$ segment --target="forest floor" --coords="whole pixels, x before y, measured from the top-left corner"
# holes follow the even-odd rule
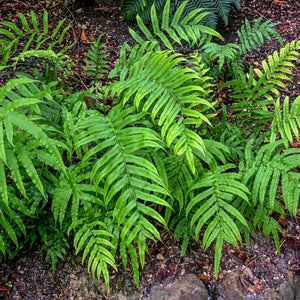
[[[284,234],[280,236],[280,246],[281,254],[278,255],[273,241],[259,233],[252,236],[249,246],[243,245],[240,251],[229,245],[224,245],[219,278],[214,278],[213,265],[213,248],[203,251],[201,245],[194,243],[190,244],[185,257],[180,257],[180,241],[174,241],[168,232],[162,232],[163,243],[159,242],[149,245],[150,254],[146,261],[145,267],[140,276],[140,292],[134,286],[131,269],[124,271],[120,263],[119,273],[111,273],[111,295],[106,295],[105,286],[102,281],[95,281],[90,275],[85,273],[85,268],[80,265],[81,257],[70,254],[65,260],[58,262],[56,274],[52,274],[51,263],[45,261],[45,252],[40,252],[37,244],[31,249],[25,249],[12,260],[0,263],[0,299],[116,299],[118,294],[128,295],[133,294],[140,298],[146,297],[154,284],[167,286],[186,273],[195,273],[206,285],[210,293],[211,299],[215,299],[217,286],[228,272],[249,268],[257,279],[255,283],[251,282],[244,283],[244,288],[248,294],[257,295],[257,300],[266,288],[277,290],[280,284],[286,280],[292,273],[300,275],[300,210],[296,219],[291,219],[288,215],[280,221],[284,229]],[[16,12],[28,14],[31,9],[41,16],[44,8],[49,12],[49,19],[54,27],[63,17],[72,22],[72,26],[65,40],[66,45],[76,40],[75,46],[69,54],[75,63],[73,71],[73,79],[77,89],[82,90],[86,89],[90,82],[82,67],[82,63],[86,56],[90,46],[97,37],[102,33],[109,66],[113,67],[118,58],[120,48],[124,42],[133,42],[128,30],[128,25],[122,18],[118,0],[99,0],[94,7],[79,5],[73,8],[72,1],[48,0],[27,1],[13,0],[0,0],[0,20],[17,22]],[[226,42],[237,42],[237,31],[244,22],[245,17],[252,23],[261,16],[264,21],[271,18],[279,24],[275,27],[286,43],[300,38],[300,4],[298,0],[277,1],[267,0],[241,0],[242,7],[240,11],[233,9],[228,26],[220,26],[220,31]],[[280,45],[274,41],[266,43],[265,47],[250,53],[245,58],[248,63],[256,67],[261,67],[261,61],[274,51],[280,49]],[[300,64],[298,60],[295,75],[283,94],[294,98],[300,95]],[[8,74],[2,73],[0,77],[0,84]],[[93,289],[93,294],[88,294],[87,289]],[[132,28],[138,28],[132,23]]]

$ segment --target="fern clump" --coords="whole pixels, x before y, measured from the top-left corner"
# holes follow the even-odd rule
[[[214,268],[217,278],[221,259],[223,243],[228,242],[238,249],[243,236],[247,237],[251,231],[262,230],[266,236],[272,234],[278,251],[281,228],[273,212],[285,216],[285,206],[292,217],[296,217],[300,194],[299,179],[300,150],[292,146],[299,137],[299,97],[280,100],[280,87],[285,87],[300,54],[299,41],[288,43],[263,61],[261,69],[235,67],[242,58],[241,53],[262,43],[255,34],[260,31],[273,33],[273,23],[255,23],[253,30],[245,24],[240,44],[218,45],[210,41],[212,36],[221,37],[217,32],[198,23],[207,14],[197,9],[184,17],[185,2],[172,12],[171,1],[166,1],[161,19],[154,5],[150,10],[152,33],[139,16],[138,22],[145,38],[130,30],[138,44],[134,46],[122,45],[119,62],[107,77],[112,80],[106,85],[101,82],[107,66],[105,48],[100,36],[91,47],[84,66],[86,72],[92,79],[90,89],[80,92],[73,91],[60,82],[55,67],[67,68],[65,75],[69,74],[71,63],[65,53],[55,50],[55,42],[49,49],[40,49],[47,38],[47,28],[40,36],[35,15],[30,14],[35,34],[30,35],[26,18],[20,14],[21,21],[31,40],[26,50],[17,54],[14,50],[22,31],[8,22],[1,22],[15,33],[3,28],[2,68],[11,68],[16,78],[9,80],[0,90],[0,258],[14,255],[23,247],[40,239],[43,244],[41,249],[47,251],[46,258],[51,259],[54,272],[57,260],[64,257],[71,242],[76,254],[82,253],[82,263],[87,262],[87,269],[96,277],[103,277],[109,291],[111,271],[122,264],[125,270],[131,265],[135,285],[139,287],[139,270],[145,266],[149,242],[161,240],[160,233],[161,228],[171,230],[175,239],[182,239],[181,256],[185,255],[191,239],[200,242],[205,250],[215,245]],[[227,66],[235,68],[223,86],[230,86],[235,102],[229,107],[235,114],[229,123],[226,107],[222,107],[222,120],[217,119],[219,103],[212,91],[218,88],[212,76],[217,68],[216,80]],[[30,58],[39,58],[45,62],[43,72],[35,67],[19,72],[19,62]],[[86,97],[95,102],[107,98],[112,99],[113,107],[104,114],[98,106],[87,108]],[[200,48],[189,56],[176,52],[174,45],[186,43]],[[37,46],[30,48],[31,43],[37,36]],[[47,26],[47,14],[44,12],[43,25]]]

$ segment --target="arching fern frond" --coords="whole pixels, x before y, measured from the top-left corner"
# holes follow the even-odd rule
[[[159,135],[149,128],[139,126],[145,113],[144,112],[133,114],[135,107],[125,108],[119,104],[110,110],[107,116],[96,115],[80,120],[77,125],[78,135],[75,140],[75,147],[81,147],[88,144],[90,149],[83,158],[83,163],[91,163],[90,177],[95,186],[103,185],[103,198],[105,208],[113,210],[113,217],[120,230],[120,247],[125,251],[119,250],[125,267],[127,263],[127,249],[133,262],[135,283],[138,283],[138,260],[133,245],[137,244],[140,249],[139,256],[142,266],[145,260],[146,238],[159,239],[159,234],[156,228],[148,219],[152,219],[166,226],[164,218],[153,208],[157,205],[169,207],[169,203],[164,199],[171,196],[154,165],[148,160],[143,157],[143,149],[158,149],[163,147]]]
[[[272,120],[273,113],[268,110],[268,105],[273,104],[275,102],[271,93],[278,97],[280,94],[277,87],[285,89],[286,88],[285,81],[290,81],[289,75],[293,74],[290,68],[295,68],[293,61],[296,61],[300,55],[300,41],[293,41],[281,49],[279,53],[276,51],[268,57],[268,62],[264,61],[262,63],[263,70],[250,68],[250,73],[246,75],[242,76],[238,79],[230,81],[222,86],[233,86],[233,98],[239,99],[243,99],[242,101],[234,103],[231,108],[235,111],[240,111],[239,116],[248,115],[249,110],[254,120],[251,122],[262,123]]]
[[[199,135],[189,128],[191,124],[196,126],[205,122],[210,123],[205,115],[201,113],[203,107],[213,107],[205,98],[207,92],[203,89],[197,83],[200,77],[193,69],[186,67],[178,67],[186,61],[181,57],[175,54],[171,55],[167,50],[155,53],[148,53],[133,65],[127,74],[127,79],[114,83],[110,87],[112,95],[120,95],[119,99],[125,107],[125,103],[132,103],[137,109],[151,114],[152,121],[158,124],[161,128],[161,136],[166,142],[168,147],[174,143],[174,154],[179,155],[186,154],[191,170],[195,172],[193,153],[193,147],[204,152],[204,145]],[[193,108],[197,106],[201,108],[197,110]]]

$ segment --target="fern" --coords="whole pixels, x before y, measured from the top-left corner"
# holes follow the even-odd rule
[[[183,2],[176,11],[171,21],[170,20],[170,0],[168,0],[165,5],[163,11],[161,25],[160,24],[154,4],[151,9],[151,21],[153,32],[150,31],[139,16],[137,16],[137,22],[141,31],[150,42],[158,43],[158,48],[159,50],[159,43],[163,43],[166,48],[173,51],[173,43],[177,43],[181,45],[183,41],[187,42],[191,47],[195,46],[199,46],[209,41],[212,36],[215,36],[222,39],[221,35],[214,30],[206,26],[199,24],[200,20],[204,18],[208,13],[201,13],[201,9],[195,10],[191,12],[182,19],[182,14],[187,2]],[[144,44],[143,38],[130,28],[129,30],[132,36],[139,44]]]
[[[223,242],[226,241],[238,248],[237,240],[241,240],[240,231],[235,222],[235,218],[245,226],[248,227],[246,220],[243,216],[232,204],[236,196],[241,198],[248,203],[248,196],[249,192],[246,186],[240,182],[240,177],[237,173],[225,171],[235,168],[235,164],[227,164],[223,166],[219,166],[215,169],[204,173],[199,178],[192,186],[193,196],[186,209],[186,216],[192,211],[191,226],[197,223],[195,231],[196,237],[205,224],[207,226],[203,238],[203,245],[206,250],[216,239],[215,254],[215,262],[214,262],[216,277],[218,276],[218,272],[221,256]]]
[[[284,144],[287,149],[289,142],[292,146],[294,139],[293,134],[298,142],[299,140],[300,116],[300,95],[293,102],[290,111],[289,108],[289,97],[285,97],[283,104],[283,111],[281,111],[279,98],[277,100],[275,106],[275,115],[272,121],[271,131],[270,142],[274,142],[279,132],[281,137],[281,139],[285,140]]]
[[[207,25],[212,28],[216,28],[217,22],[217,16],[223,19],[226,24],[228,23],[228,16],[231,9],[231,5],[234,4],[238,8],[240,8],[240,0],[216,0],[212,1],[204,0],[192,0],[186,1],[180,0],[176,0],[171,2],[171,13],[173,17],[175,11],[184,3],[187,3],[183,11],[183,17],[185,17],[190,14],[190,13],[199,9],[202,9],[210,14],[198,21]],[[139,15],[143,22],[149,23],[151,19],[150,9],[154,4],[158,13],[159,19],[161,18],[163,7],[167,1],[165,0],[157,0],[159,1],[150,0],[146,1],[142,0],[129,0],[125,2],[123,9],[123,15],[125,19],[130,21],[134,20],[135,16]]]
[[[157,230],[145,217],[150,217],[164,225],[166,224],[162,216],[150,206],[155,205],[169,206],[162,196],[170,196],[154,165],[142,157],[133,153],[144,148],[161,148],[162,146],[159,136],[153,131],[144,127],[131,127],[135,124],[138,124],[140,119],[146,114],[144,113],[130,115],[134,112],[134,108],[122,109],[122,105],[118,105],[113,108],[106,117],[100,115],[96,116],[92,116],[79,122],[77,129],[81,132],[76,139],[76,147],[80,147],[89,143],[96,142],[95,146],[88,151],[83,158],[83,162],[94,161],[95,157],[98,153],[102,153],[101,158],[94,162],[90,174],[92,182],[97,186],[103,182],[103,198],[104,206],[108,209],[113,209],[113,217],[120,228],[120,247],[125,249],[121,254],[122,259],[125,267],[127,262],[127,248],[131,257],[137,260],[132,263],[138,266],[136,253],[132,245],[136,242],[140,249],[139,256],[142,266],[145,260],[146,242],[146,238],[159,238],[159,234]],[[138,283],[138,268],[134,268],[134,276],[136,284]],[[151,195],[148,191],[154,191],[156,195]],[[97,259],[94,264],[99,264]]]
[[[263,71],[250,68],[249,74],[245,74],[238,79],[233,80],[226,83],[222,86],[233,86],[233,90],[232,97],[238,99],[243,99],[243,100],[232,105],[232,109],[235,111],[242,111],[237,115],[241,116],[245,116],[249,114],[248,111],[250,112],[255,123],[264,123],[271,120],[274,114],[268,110],[268,105],[275,103],[271,92],[276,96],[280,95],[278,87],[286,89],[286,86],[284,82],[290,80],[288,76],[292,74],[291,68],[295,68],[293,62],[299,56],[300,42],[294,41],[286,44],[279,52],[275,51],[268,59],[268,63],[265,61],[262,62]]]
[[[253,154],[250,149],[253,140],[249,142],[247,147],[248,151],[245,157],[245,168],[243,174],[243,183],[246,184],[251,192],[251,197],[255,206],[259,204],[268,206],[271,211],[274,209],[276,201],[277,192],[281,181],[282,194],[282,198],[287,208],[292,216],[296,217],[296,213],[298,208],[300,191],[299,186],[299,181],[300,175],[296,169],[299,165],[300,159],[300,150],[295,148],[288,149],[281,153],[283,141],[281,140],[262,146],[257,153]]]
[[[7,217],[15,222],[22,232],[25,234],[25,227],[21,219],[11,207],[10,199],[12,199],[8,175],[9,173],[20,196],[28,199],[26,183],[29,180],[41,195],[45,197],[44,185],[39,175],[41,166],[45,161],[37,159],[37,154],[41,147],[52,158],[53,162],[52,166],[67,177],[68,176],[59,150],[54,140],[49,137],[49,133],[53,128],[45,126],[39,126],[32,120],[40,118],[35,114],[40,112],[39,105],[47,95],[48,87],[44,91],[40,90],[35,80],[23,78],[11,80],[0,90],[0,120],[1,124],[0,131],[0,155],[1,191],[1,224],[5,229],[8,235],[17,246],[18,244],[16,235],[11,225],[7,220]],[[26,213],[26,209],[23,205],[18,206],[19,199],[15,197],[14,206],[22,213]],[[31,91],[25,89],[26,85],[34,87]],[[5,253],[4,248],[1,246],[1,251]],[[1,237],[1,243],[3,246],[3,240]]]
[[[272,22],[271,20],[267,20],[267,21],[261,24],[262,17],[261,17],[255,21],[253,28],[251,28],[249,21],[245,18],[245,23],[238,32],[238,36],[241,43],[240,47],[242,55],[247,53],[247,52],[253,50],[251,49],[257,50],[259,46],[263,45],[265,38],[271,41],[271,33],[280,43],[283,47],[283,42],[281,37],[277,31],[273,28],[278,24]]]
[[[100,35],[97,40],[93,43],[89,51],[88,50],[87,59],[83,61],[88,65],[84,67],[86,74],[90,75],[98,79],[100,79],[103,77],[102,74],[107,72],[107,64],[105,60],[106,56],[104,49],[103,51],[104,44],[101,44],[102,35]]]
[[[117,93],[122,95],[121,101],[124,106],[132,97],[132,104],[138,109],[145,112],[150,111],[153,123],[160,114],[158,124],[161,128],[161,136],[166,142],[168,147],[174,143],[174,151],[176,155],[186,154],[191,169],[195,174],[195,169],[193,155],[193,148],[204,151],[204,145],[200,137],[187,127],[190,125],[198,125],[210,121],[199,111],[191,109],[198,105],[211,107],[210,103],[201,97],[201,92],[205,94],[206,92],[191,80],[198,81],[198,76],[196,72],[188,68],[179,68],[175,66],[185,60],[177,55],[162,51],[163,52],[151,53],[147,54],[137,61],[129,71],[127,76],[127,80],[114,83],[110,86],[113,96]]]
[[[39,50],[47,44],[50,40],[50,44],[47,48],[47,50],[52,50],[56,45],[61,43],[63,39],[71,25],[72,24],[68,24],[60,33],[60,30],[65,22],[65,19],[61,20],[51,34],[48,31],[49,26],[48,19],[48,15],[47,11],[44,11],[43,18],[43,22],[41,26],[38,23],[36,14],[32,11],[30,11],[31,23],[30,25],[23,13],[17,13],[24,29],[20,29],[18,26],[11,22],[6,21],[0,22],[1,27],[0,29],[0,33],[3,37],[0,41],[0,54],[2,58],[1,61],[2,65],[5,65],[9,60],[16,52],[18,48],[20,40],[28,37],[26,44],[22,49],[23,53],[29,50]],[[67,51],[69,47],[67,47],[63,52]],[[55,39],[58,35],[59,33],[59,36],[56,41]]]

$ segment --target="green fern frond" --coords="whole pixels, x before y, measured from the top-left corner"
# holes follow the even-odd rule
[[[116,270],[115,260],[110,251],[113,245],[110,241],[112,235],[106,228],[105,224],[100,221],[95,221],[90,223],[86,223],[83,219],[79,224],[81,228],[76,232],[74,239],[74,246],[76,250],[76,254],[83,250],[82,265],[88,256],[88,271],[91,271],[93,275],[98,277],[99,280],[101,273],[103,275],[108,292],[109,290],[109,275],[108,266],[112,267]]]
[[[83,158],[83,163],[92,163],[92,168],[90,172],[90,177],[95,186],[103,186],[102,194],[105,208],[113,207],[113,217],[120,229],[120,245],[129,251],[132,260],[135,256],[132,246],[136,243],[140,248],[139,256],[142,266],[145,260],[143,248],[146,252],[146,239],[151,238],[159,239],[159,231],[146,219],[150,218],[166,226],[164,218],[153,208],[157,205],[169,207],[168,202],[164,198],[170,196],[164,182],[151,162],[138,154],[142,154],[144,149],[161,149],[162,145],[159,135],[149,128],[138,126],[145,114],[143,112],[134,114],[135,107],[123,109],[121,105],[117,105],[104,117],[99,114],[80,120],[77,125],[78,135],[75,139],[75,148],[90,144],[89,149]],[[125,250],[121,254],[124,265],[127,261],[127,254]],[[136,269],[137,261],[133,262],[136,283],[138,279]]]
[[[252,29],[248,20],[245,18],[245,23],[238,32],[238,36],[241,43],[240,47],[242,55],[248,52],[253,49],[258,51],[258,46],[263,45],[265,38],[271,41],[271,33],[280,43],[283,47],[283,40],[279,34],[274,28],[278,23],[272,23],[272,20],[268,20],[260,25],[262,17],[256,20]]]
[[[162,16],[162,20],[160,24],[154,4],[151,9],[151,15],[152,33],[147,27],[139,16],[137,16],[137,22],[140,29],[147,39],[148,41],[156,43],[158,45],[161,43],[168,49],[173,51],[173,44],[176,43],[181,45],[183,40],[186,42],[192,47],[196,45],[199,46],[210,40],[212,36],[214,36],[223,39],[219,33],[212,29],[199,23],[208,13],[201,13],[201,9],[195,10],[191,12],[183,18],[181,18],[185,6],[187,2],[183,2],[176,11],[171,21],[170,20],[170,0],[168,0],[165,5]],[[139,44],[144,44],[144,39],[133,30],[129,29],[132,36]]]
[[[102,35],[102,33],[98,38],[91,46],[90,50],[88,51],[87,58],[87,59],[83,61],[87,64],[84,67],[86,74],[90,75],[98,79],[103,77],[103,75],[102,74],[107,72],[107,68],[108,66],[106,60],[105,62],[106,55],[104,50],[103,49],[105,45],[105,44],[101,43]]]
[[[239,46],[235,44],[231,44],[231,43],[224,45],[219,45],[215,43],[206,43],[202,48],[204,51],[203,56],[204,54],[204,59],[208,59],[210,61],[218,60],[219,69],[219,73],[223,67],[225,62],[229,62],[233,61],[238,54]]]
[[[256,69],[250,69],[250,74],[242,76],[238,79],[230,81],[222,86],[233,86],[233,92],[232,97],[238,99],[244,99],[241,101],[233,104],[231,108],[235,111],[241,111],[238,116],[246,116],[250,113],[253,118],[252,122],[259,123],[264,123],[271,120],[273,117],[273,112],[269,112],[268,105],[274,104],[273,96],[269,93],[273,93],[276,97],[280,95],[277,86],[286,89],[285,81],[290,79],[289,75],[293,74],[290,68],[295,68],[295,64],[292,62],[297,60],[300,54],[300,41],[295,41],[286,44],[281,50],[279,54],[276,50],[268,59],[268,63],[263,60],[263,71]]]
[[[283,104],[283,109],[280,108],[280,99],[278,98],[275,105],[275,114],[272,122],[271,131],[270,142],[274,142],[279,132],[281,137],[284,141],[285,147],[287,148],[289,144],[293,145],[294,137],[295,135],[296,140],[299,141],[300,119],[300,95],[292,102],[291,109],[289,109],[290,102],[289,97],[285,97]]]
[[[28,37],[25,47],[22,47],[22,52],[25,52],[31,49],[34,50],[39,50],[45,43],[50,41],[50,45],[48,45],[47,50],[52,50],[54,46],[60,43],[63,39],[68,29],[70,28],[71,24],[67,25],[60,34],[58,39],[56,41],[55,39],[66,19],[60,21],[50,36],[48,29],[48,15],[47,11],[44,11],[42,25],[38,24],[37,16],[32,10],[30,13],[30,21],[31,25],[30,26],[24,14],[18,13],[20,19],[23,27],[23,29],[21,29],[11,22],[5,21],[0,23],[2,27],[0,29],[0,33],[4,38],[0,40],[0,52],[2,64],[5,65],[8,61],[16,52],[18,48],[19,41],[23,39]]]
[[[254,205],[260,204],[270,208],[272,210],[277,202],[276,198],[278,194],[278,190],[281,178],[282,194],[283,200],[292,216],[296,216],[297,209],[299,202],[299,192],[300,194],[299,180],[300,176],[296,169],[300,163],[300,150],[295,148],[288,149],[281,153],[283,141],[280,140],[275,142],[262,146],[256,154],[245,155],[247,166],[243,176],[243,183],[249,187]],[[250,145],[254,141],[249,141]]]
[[[205,98],[207,92],[195,83],[200,79],[199,76],[192,68],[181,68],[176,66],[185,62],[183,58],[165,51],[154,53],[149,53],[145,55],[131,67],[127,75],[127,80],[121,81],[114,83],[110,86],[112,97],[116,94],[122,96],[119,98],[123,105],[130,101],[138,110],[151,113],[151,118],[154,123],[159,116],[157,124],[161,127],[161,136],[166,142],[168,147],[174,143],[174,153],[178,155],[186,154],[192,172],[195,172],[194,161],[192,149],[195,148],[203,152],[204,150],[204,145],[199,135],[189,128],[190,124],[197,126],[203,122],[210,123],[201,110],[192,109],[196,106],[203,107],[213,107]]]
[[[189,202],[186,209],[186,215],[193,214],[190,222],[191,228],[196,223],[195,233],[197,238],[202,227],[207,225],[203,239],[203,244],[206,250],[215,239],[216,240],[215,259],[215,272],[217,277],[223,241],[226,241],[238,247],[237,240],[241,240],[240,230],[234,221],[237,220],[246,227],[248,227],[246,219],[232,204],[236,197],[241,198],[248,203],[248,189],[244,184],[240,182],[240,176],[236,173],[227,171],[236,167],[234,164],[227,164],[223,166],[218,166],[213,170],[204,172],[194,184],[192,188],[193,194],[193,198]]]

